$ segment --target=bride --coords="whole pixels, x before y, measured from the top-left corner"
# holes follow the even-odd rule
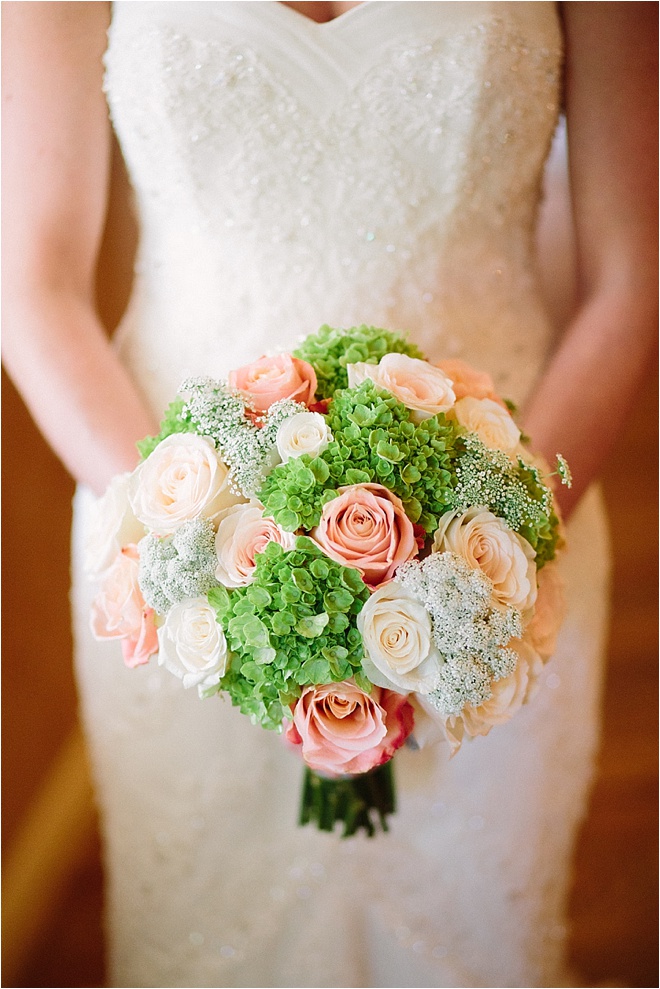
[[[74,535],[74,608],[79,686],[104,824],[111,984],[130,986],[538,986],[562,984],[565,904],[574,834],[584,808],[595,746],[607,570],[606,539],[598,491],[590,487],[633,398],[654,337],[655,225],[647,207],[655,195],[654,94],[647,90],[655,9],[652,5],[457,2],[281,3],[261,2],[5,4],[5,362],[39,425],[79,484]],[[550,458],[560,449],[573,468],[576,485],[562,496],[570,546],[563,563],[571,609],[538,697],[513,722],[467,746],[449,763],[437,749],[401,753],[397,760],[400,807],[389,835],[345,841],[295,826],[299,764],[275,736],[258,730],[220,699],[201,703],[155,666],[128,672],[110,646],[94,644],[87,631],[91,595],[81,565],[92,503],[113,475],[135,467],[135,441],[156,429],[156,419],[188,371],[218,376],[325,323],[342,326],[365,322],[408,331],[431,360],[459,356],[492,373],[500,390],[523,407],[526,432]],[[555,340],[539,297],[531,249],[541,171],[563,99],[568,126],[580,306],[562,340]],[[136,194],[141,239],[132,297],[114,345],[108,343],[94,312],[94,272],[107,199],[109,132],[104,88]]]

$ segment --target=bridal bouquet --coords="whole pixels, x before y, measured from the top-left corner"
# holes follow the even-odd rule
[[[132,474],[116,478],[99,504],[99,525],[94,533],[92,570],[103,581],[92,611],[92,630],[98,638],[120,638],[126,665],[138,666],[157,653],[159,663],[204,698],[223,692],[256,724],[283,733],[306,763],[301,820],[331,831],[342,820],[345,836],[363,828],[370,834],[395,809],[391,759],[404,742],[419,745],[436,729],[456,752],[465,736],[482,735],[509,719],[531,696],[541,665],[551,655],[562,613],[560,584],[553,561],[561,537],[546,468],[530,453],[506,403],[495,392],[490,377],[455,359],[429,364],[415,346],[390,331],[364,326],[342,331],[325,326],[293,352],[260,359],[231,373],[227,382],[199,377],[183,381],[180,395],[167,409],[159,434],[138,444],[143,460]],[[558,455],[556,474],[570,484],[566,463]]]

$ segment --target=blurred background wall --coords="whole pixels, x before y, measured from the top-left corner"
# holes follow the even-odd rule
[[[76,730],[76,699],[72,673],[68,599],[68,547],[72,482],[41,439],[15,391],[2,372],[3,460],[3,661],[2,668],[3,816],[3,984],[18,986],[89,986],[102,984],[101,878],[98,840],[85,764]],[[657,373],[654,365],[638,398],[634,416],[605,468],[603,482],[611,517],[614,552],[613,618],[604,709],[603,744],[591,809],[580,839],[572,904],[572,955],[587,984],[657,986]],[[110,332],[118,322],[129,290],[135,235],[120,156],[114,148],[113,192],[99,269],[99,310]],[[571,257],[561,143],[548,173],[548,194],[542,229],[546,289],[558,322],[564,322],[570,309],[569,279]]]

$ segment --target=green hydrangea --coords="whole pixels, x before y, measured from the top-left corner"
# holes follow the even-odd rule
[[[234,704],[265,728],[281,730],[283,719],[306,685],[340,682],[353,676],[366,689],[369,685],[361,671],[362,641],[355,620],[370,594],[358,570],[331,561],[308,537],[298,537],[294,550],[287,551],[273,541],[258,555],[253,581],[249,586],[229,591],[221,587],[215,588],[207,595],[222,625],[233,655],[227,672],[218,687],[228,692]]]
[[[413,523],[419,523],[430,535],[436,529],[439,517],[451,506],[453,481],[452,461],[454,445],[459,428],[441,414],[417,423],[411,422],[409,410],[388,392],[380,389],[369,379],[356,388],[339,391],[330,403],[326,417],[334,439],[316,459],[304,456],[278,466],[269,474],[258,496],[267,511],[286,530],[309,529],[318,524],[324,504],[335,496],[339,487],[361,483],[381,483],[402,500],[406,513]]]
[[[536,564],[539,569],[554,557],[559,537],[559,521],[553,509],[552,493],[544,481],[540,470],[520,458],[513,462],[505,453],[487,448],[475,434],[467,434],[457,441],[455,466],[456,484],[452,492],[452,509],[462,512],[476,505],[483,506],[505,520],[508,526],[526,539],[536,551]]]
[[[178,397],[167,407],[160,425],[160,432],[154,436],[148,436],[137,442],[137,449],[142,459],[146,459],[159,444],[163,440],[174,433],[181,432],[197,432],[196,426],[185,416],[184,409],[185,403],[183,398]]]
[[[313,366],[317,376],[318,384],[316,395],[318,399],[332,397],[336,390],[348,387],[347,365],[357,363],[377,364],[386,353],[401,353],[414,358],[425,359],[417,346],[395,332],[371,326],[363,325],[347,329],[337,329],[324,324],[316,334],[309,335],[293,353]]]

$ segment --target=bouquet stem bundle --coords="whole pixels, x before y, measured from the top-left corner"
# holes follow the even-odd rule
[[[330,778],[323,776],[305,766],[299,822],[302,826],[315,821],[319,830],[333,832],[338,821],[343,823],[342,838],[350,837],[360,830],[364,830],[370,838],[379,830],[388,832],[387,817],[395,812],[396,806],[392,760],[361,775],[339,778]]]

